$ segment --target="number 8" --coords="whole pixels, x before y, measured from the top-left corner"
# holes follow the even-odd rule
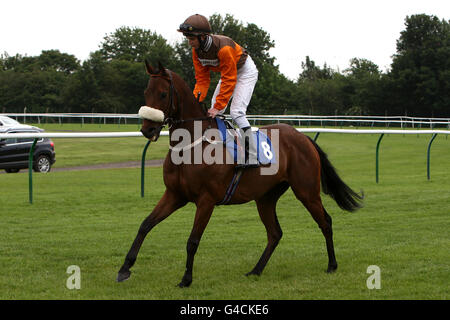
[[[270,146],[267,142],[263,141],[261,144],[261,145],[263,149],[264,154],[268,160],[271,160],[273,157],[273,152],[272,154]]]

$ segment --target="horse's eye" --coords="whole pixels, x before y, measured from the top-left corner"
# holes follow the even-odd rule
[[[161,94],[161,98],[164,99],[167,95],[167,93],[166,92],[162,92]]]

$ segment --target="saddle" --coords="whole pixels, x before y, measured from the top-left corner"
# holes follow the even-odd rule
[[[234,160],[235,163],[241,163],[244,159],[244,149],[241,142],[242,140],[240,130],[235,128],[232,123],[224,118],[215,116],[215,117],[222,140],[229,154]],[[256,147],[257,161],[262,165],[268,165],[276,162],[275,153],[272,148],[271,142],[268,136],[260,130],[252,132]]]
[[[215,117],[221,136],[221,138],[229,154],[234,160],[235,163],[246,161],[244,157],[245,152],[241,142],[242,138],[240,130],[236,129],[231,122],[222,117]],[[275,153],[273,152],[270,140],[265,133],[258,130],[252,133],[256,142],[257,156],[257,161],[261,164],[265,165],[275,163]],[[215,205],[228,205],[236,190],[245,169],[240,168],[238,164],[233,177],[227,189],[223,200]]]

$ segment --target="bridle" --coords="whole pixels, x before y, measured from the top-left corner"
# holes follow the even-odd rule
[[[176,89],[173,84],[173,79],[172,72],[168,70],[166,70],[166,74],[167,72],[169,76],[169,78],[167,78],[160,74],[153,74],[149,76],[152,78],[161,77],[169,82],[169,97],[168,108],[169,112],[167,118],[166,116],[161,126],[161,130],[165,125],[169,125],[169,127],[171,127],[174,121],[174,114],[177,110],[174,102],[174,92],[175,94],[178,102],[179,101],[178,94],[178,93]]]
[[[179,102],[180,104],[178,92],[174,86],[173,81],[173,76],[171,71],[165,68],[165,72],[170,76],[168,78],[161,74],[151,74],[150,77],[154,78],[159,77],[163,78],[169,82],[169,98],[168,107],[169,111],[168,115],[164,120],[160,128],[161,131],[164,126],[168,125],[169,129],[173,126],[190,121],[194,121],[213,120],[209,117],[203,117],[187,119],[177,119],[175,118],[177,110],[179,110]],[[174,98],[174,94],[176,97],[178,105],[175,105]]]

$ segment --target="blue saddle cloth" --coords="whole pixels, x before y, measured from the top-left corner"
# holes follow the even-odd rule
[[[252,132],[257,146],[257,154],[258,160],[260,164],[265,165],[276,163],[276,159],[274,150],[273,150],[271,141],[268,136],[259,130]],[[218,117],[215,117],[219,130],[221,135],[222,141],[225,141],[226,147],[229,153],[237,163],[239,155],[243,155],[243,151],[237,140],[235,136],[231,130],[236,130],[230,125],[225,123],[224,120]]]

